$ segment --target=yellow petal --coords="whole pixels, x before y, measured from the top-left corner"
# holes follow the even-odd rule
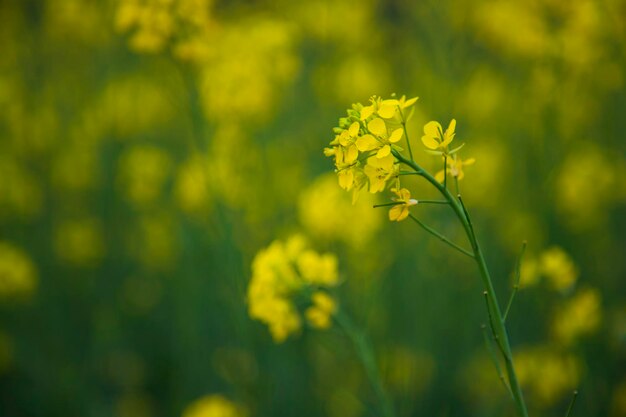
[[[463,161],[463,165],[467,166],[470,165],[474,164],[476,162],[475,158],[468,158],[468,159]]]
[[[399,129],[394,130],[390,136],[389,138],[389,142],[391,143],[395,143],[399,141],[402,138],[403,134],[403,129],[401,128],[397,128]]]
[[[427,135],[421,137],[421,139],[423,143],[427,148],[432,149],[436,149],[439,147],[439,143],[434,137]]]
[[[351,137],[356,137],[359,131],[360,126],[359,122],[355,122],[350,125],[348,132]]]
[[[352,169],[345,169],[338,172],[338,178],[340,187],[346,190],[350,190],[353,184],[354,180],[354,175],[352,171]]]
[[[380,142],[376,138],[371,135],[367,134],[358,138],[356,141],[356,145],[359,151],[365,152],[376,149],[380,146]]]
[[[408,217],[410,213],[408,205],[400,205],[400,206],[402,209],[396,221],[400,222]]]
[[[440,137],[442,128],[440,124],[441,123],[439,123],[435,121],[430,121],[423,128],[425,135],[430,136],[436,138]]]
[[[381,158],[374,157],[370,158],[376,161],[377,166],[385,171],[389,172],[392,171],[394,164],[395,159],[393,155],[389,154],[388,156]]]
[[[348,146],[350,143],[350,136],[348,132],[344,130],[339,136],[339,143],[343,146]]]
[[[383,179],[379,178],[376,176],[377,177],[370,178],[370,187],[369,189],[370,193],[375,193],[383,191],[385,187],[386,183]]]
[[[387,157],[389,154],[390,156],[391,148],[389,145],[384,145],[381,149],[379,149],[376,155],[377,158],[381,159]]]
[[[443,183],[444,179],[444,170],[440,170],[440,171],[436,173],[435,178],[439,183]]]
[[[407,218],[410,212],[408,206],[403,204],[398,205],[394,206],[389,210],[389,217],[390,221],[401,221]]]
[[[375,118],[377,119],[374,119],[368,123],[368,130],[375,135],[380,136],[386,135],[387,131],[386,126],[383,120],[379,118]]]
[[[447,134],[454,135],[456,126],[456,120],[454,119],[452,119],[449,125],[447,130],[446,131]]]
[[[358,155],[358,151],[357,146],[353,145],[352,144],[349,148],[348,146],[345,157],[345,162],[347,163],[351,163],[355,161],[357,159]]]
[[[392,118],[395,114],[398,104],[397,100],[384,100],[381,104],[381,105],[378,111],[378,115],[384,118]]]
[[[399,190],[398,195],[401,200],[407,202],[410,200],[411,195],[409,190],[405,188],[403,188]]]
[[[410,107],[412,105],[418,100],[418,97],[414,97],[404,102],[405,103],[401,106],[404,108]]]
[[[374,110],[375,110],[373,105],[369,105],[371,106],[364,107],[361,111],[360,120],[364,120],[371,116],[374,112]]]

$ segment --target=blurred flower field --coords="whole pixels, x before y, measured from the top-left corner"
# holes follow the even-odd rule
[[[575,389],[579,394],[571,416],[626,416],[626,18],[625,0],[442,1],[372,0],[241,1],[199,0],[8,0],[0,2],[0,359],[0,416],[233,417],[292,416],[364,417],[380,415],[375,404],[379,388],[387,393],[397,416],[513,416],[516,412],[491,362],[480,325],[487,321],[481,281],[473,263],[406,219],[410,212],[455,242],[467,242],[450,209],[414,202],[438,197],[419,177],[406,175],[393,194],[388,179],[399,174],[391,154],[409,138],[414,159],[439,178],[458,177],[502,304],[515,284],[515,266],[523,240],[529,242],[519,268],[522,282],[506,321],[519,380],[531,416],[564,416]],[[404,131],[368,123],[384,143],[358,138],[358,127],[332,130],[355,102],[362,117],[392,117],[374,98],[395,95],[399,108],[414,109]],[[442,163],[433,155],[450,136],[454,146],[466,143],[459,158]],[[370,369],[358,360],[349,333],[371,342]],[[341,170],[340,163],[351,166],[360,151],[376,154],[361,174]],[[345,190],[362,184],[358,200]],[[369,382],[376,367],[381,387]]]

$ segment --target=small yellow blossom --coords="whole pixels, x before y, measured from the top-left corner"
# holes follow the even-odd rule
[[[238,405],[227,399],[221,395],[214,394],[205,396],[191,403],[183,412],[183,417],[245,417],[246,415],[245,411]]]
[[[252,266],[252,278],[248,286],[249,316],[266,324],[275,342],[279,343],[284,341],[290,335],[299,331],[301,327],[301,317],[297,307],[293,300],[296,295],[307,294],[310,289],[326,288],[338,284],[337,259],[334,254],[320,254],[310,249],[304,237],[295,234],[285,242],[275,241],[268,247],[262,250],[255,256]],[[313,299],[314,304],[318,305],[321,301]],[[317,318],[319,324],[319,313],[313,313]],[[325,315],[331,314],[327,308]]]
[[[409,208],[410,206],[418,204],[418,201],[414,199],[411,199],[411,195],[409,190],[405,188],[399,189],[393,188],[391,191],[395,193],[398,197],[394,200],[399,204],[394,205],[389,212],[389,221],[401,221],[409,216]]]
[[[601,298],[599,292],[594,289],[583,289],[573,296],[555,315],[552,325],[553,333],[559,341],[566,344],[570,344],[581,336],[591,333],[600,325],[602,313]]]
[[[384,190],[386,186],[387,181],[395,175],[397,175],[397,166],[394,162],[394,157],[390,154],[383,158],[379,158],[375,156],[368,158],[367,164],[364,168],[364,172],[369,181],[369,191],[372,193],[376,193]]]
[[[340,187],[347,191],[351,190],[354,184],[355,178],[355,170],[356,164],[354,161],[350,163],[346,161],[346,153],[344,148],[338,147],[335,153],[335,162],[337,171],[338,179]]]
[[[321,329],[328,329],[331,325],[331,318],[336,310],[336,303],[334,299],[326,293],[321,291],[317,291],[312,296],[313,305],[306,310],[305,314],[308,321],[313,327]]]
[[[551,247],[542,253],[540,257],[540,269],[542,273],[548,280],[553,287],[558,290],[565,290],[569,288],[574,284],[578,277],[579,272],[576,266],[568,254],[561,247]]]
[[[394,117],[398,109],[402,110],[411,106],[417,101],[418,97],[415,97],[408,100],[403,96],[399,99],[389,99],[383,100],[382,98],[374,96],[370,100],[371,104],[362,108],[360,115],[361,121],[365,120],[374,114],[376,114],[381,117],[387,119]]]
[[[426,124],[423,129],[424,130],[424,134],[421,139],[423,143],[428,149],[442,153],[447,153],[449,144],[453,141],[455,134],[456,120],[452,119],[446,131],[444,133],[440,123],[436,121],[431,121]]]
[[[367,134],[359,138],[356,143],[358,150],[362,152],[377,150],[376,157],[381,158],[388,156],[391,152],[391,145],[400,141],[403,135],[403,128],[395,128],[389,136],[386,123],[380,118],[376,118],[368,122],[367,127],[368,131],[372,134]]]
[[[8,242],[0,242],[0,300],[16,298],[19,299],[30,296],[36,289],[38,280],[36,266],[28,255],[19,248]]]
[[[475,158],[469,158],[465,160],[456,155],[446,157],[446,163],[447,167],[446,172],[459,180],[463,179],[465,175],[463,169],[466,166],[473,165],[475,162]],[[444,181],[444,171],[440,170],[435,176],[436,180],[441,183]]]

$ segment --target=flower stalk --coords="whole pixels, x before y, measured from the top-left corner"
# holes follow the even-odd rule
[[[486,294],[488,312],[491,317],[491,324],[500,346],[504,359],[509,385],[513,395],[517,413],[519,417],[529,417],[515,370],[508,335],[503,317],[488,268],[472,225],[471,220],[460,195],[456,199],[445,186],[439,182],[431,175],[420,167],[414,160],[405,158],[399,151],[393,150],[394,156],[403,164],[418,172],[440,192],[453,210],[464,229],[473,251],[473,256],[477,264]]]

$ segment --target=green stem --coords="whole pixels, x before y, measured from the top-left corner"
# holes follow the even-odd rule
[[[487,302],[490,314],[492,314],[494,331],[500,342],[504,355],[505,365],[510,386],[515,402],[517,413],[519,417],[528,417],[528,414],[521,389],[515,372],[509,340],[506,328],[493,285],[483,254],[471,224],[471,220],[467,211],[462,203],[462,199],[456,199],[450,194],[449,190],[437,181],[434,177],[424,170],[414,161],[406,158],[394,149],[393,152],[394,156],[402,163],[419,172],[422,172],[422,176],[436,188],[449,203],[454,212],[461,223],[472,246],[474,254],[484,287],[487,293]]]
[[[411,214],[408,216],[413,220],[420,226],[429,233],[438,238],[455,249],[468,256],[472,258],[474,257],[472,253],[454,243],[447,238],[425,224],[421,222],[421,221]]]
[[[405,139],[406,137],[407,146],[409,153],[410,159],[413,160],[413,156],[411,147],[407,130],[406,125],[406,120],[405,120],[403,112],[401,108],[399,108],[399,112],[401,117],[401,123],[404,133]]]
[[[365,335],[354,325],[350,318],[341,311],[337,311],[334,316],[336,321],[354,345],[357,354],[360,359],[377,398],[379,405],[382,417],[394,417],[395,415],[391,402],[384,389],[382,384],[382,380],[378,370],[373,350]]]
[[[449,204],[448,201],[444,200],[426,200],[420,199],[418,200],[417,200],[419,204],[442,204],[446,205]]]
[[[527,243],[525,240],[522,245],[521,251],[517,259],[515,270],[515,280],[512,291],[503,316],[503,321],[506,322],[507,318],[515,296],[518,290],[520,285],[521,275],[521,263],[526,247]]]
[[[574,404],[576,400],[578,395],[578,391],[576,389],[573,393],[573,396],[568,408],[567,412],[565,417],[570,417],[571,411],[573,410]]]

